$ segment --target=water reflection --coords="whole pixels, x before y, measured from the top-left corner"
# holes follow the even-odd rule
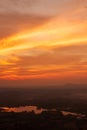
[[[79,118],[83,118],[87,116],[84,114],[71,112],[65,111],[61,111],[61,112],[64,116],[71,115],[77,117],[79,120]]]
[[[50,112],[48,111],[55,112],[60,112],[56,109],[49,109],[39,108],[36,106],[21,106],[19,107],[0,107],[0,111],[3,112],[32,112],[32,111],[36,114],[40,114],[45,111],[46,113],[47,111]],[[87,116],[85,114],[77,113],[66,111],[60,111],[64,117],[65,116],[71,115],[79,119],[81,118],[85,118]]]
[[[2,112],[26,112],[24,111],[29,112],[35,111],[33,112],[36,114],[40,114],[44,111],[47,111],[47,109],[43,109],[43,108],[38,109],[38,107],[36,106],[21,106],[19,107],[2,107],[0,108]]]

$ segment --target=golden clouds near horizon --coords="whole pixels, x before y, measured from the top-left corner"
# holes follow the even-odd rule
[[[47,78],[51,78],[54,80],[55,78],[62,79],[62,78],[66,80],[66,77],[78,77],[83,78],[87,76],[87,21],[68,21],[60,20],[57,18],[52,18],[54,19],[50,20],[46,23],[45,24],[30,30],[26,29],[13,35],[6,38],[0,40],[0,78],[3,79],[15,80],[24,79],[38,79],[43,78],[41,79]]]

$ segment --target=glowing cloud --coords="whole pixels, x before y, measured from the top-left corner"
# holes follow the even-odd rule
[[[16,4],[10,0],[7,0],[8,3],[10,3],[13,8],[8,9],[8,5],[4,3],[6,0],[0,2],[2,6],[2,8],[0,8],[0,13],[1,18],[0,23],[0,59],[0,79],[5,79],[3,80],[9,79],[10,81],[13,80],[25,80],[32,79],[36,81],[35,79],[39,79],[38,84],[42,79],[45,80],[50,81],[51,78],[54,81],[60,81],[68,82],[68,78],[72,81],[79,81],[80,78],[82,82],[86,82],[87,72],[87,17],[86,19],[87,12],[85,8],[84,7],[86,3],[85,0],[84,1],[84,2],[77,0],[62,0],[64,1],[51,0],[46,3],[47,0],[40,2],[40,0],[35,1],[34,5],[30,0],[25,2],[21,0],[18,2],[15,0]],[[32,9],[28,7],[26,3],[28,3],[32,5]],[[46,5],[46,11],[44,7],[44,6],[44,2]],[[19,20],[17,22],[18,16],[20,16]],[[22,7],[23,5],[24,9],[23,11]],[[12,22],[13,17],[15,17],[13,21]],[[46,13],[47,9],[49,11]],[[8,20],[6,24],[6,19]],[[49,7],[49,3],[50,1],[50,5]],[[60,7],[59,5],[61,5],[61,9]],[[45,10],[42,12],[40,11]]]
[[[46,47],[67,45],[80,44],[87,43],[87,37],[86,33],[87,27],[87,23],[86,21],[83,23],[74,22],[74,23],[63,22],[62,24],[59,22],[57,18],[55,19],[54,19],[45,25],[35,29],[35,30],[28,32],[26,32],[22,33],[24,32],[14,35],[16,36],[7,37],[9,38],[0,41],[0,54],[5,54],[13,52],[13,50],[17,50],[15,51],[33,48],[38,47]]]

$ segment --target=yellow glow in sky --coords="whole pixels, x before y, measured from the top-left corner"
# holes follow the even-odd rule
[[[86,2],[86,0],[82,1],[78,0],[65,0],[61,1],[55,0],[47,0],[48,2],[42,0],[41,2],[36,1],[37,5],[33,2],[32,9],[26,6],[31,3],[23,3],[20,2],[17,7],[9,0],[7,2],[11,4],[5,4],[6,0],[2,1],[0,1],[1,6],[0,11],[0,80],[7,80],[8,78],[9,81],[14,80],[31,80],[36,81],[36,85],[37,84],[43,80],[44,84],[46,83],[44,81],[50,82],[50,78],[54,84],[58,79],[58,83],[62,83],[63,82],[67,84],[68,80],[72,82],[77,82],[79,81],[83,83],[87,82],[86,80],[87,76],[87,9],[85,8]],[[22,10],[21,5],[22,3],[24,5],[24,10]],[[11,5],[12,8],[11,8],[7,5]],[[46,6],[43,5],[45,4]]]

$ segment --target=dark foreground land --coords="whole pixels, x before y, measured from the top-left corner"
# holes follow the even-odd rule
[[[87,130],[87,119],[76,119],[75,117],[71,116],[63,116],[59,113],[53,112],[54,113],[50,112],[43,112],[42,114],[36,115],[32,112],[30,113],[25,112],[21,113],[0,113],[0,130]]]
[[[87,85],[83,86],[70,85],[69,87],[65,86],[61,88],[53,89],[54,88],[38,89],[21,89],[17,88],[11,89],[0,89],[0,107],[14,107],[30,105],[38,106],[38,108],[42,108],[51,109],[55,108],[57,111],[43,111],[43,112],[39,114],[35,114],[34,111],[30,112],[23,112],[19,113],[11,112],[2,112],[0,109],[0,130],[87,130]],[[77,117],[73,115],[69,115],[65,116],[59,111],[63,111],[61,110],[67,111],[84,114],[86,115],[85,117],[77,118]]]

